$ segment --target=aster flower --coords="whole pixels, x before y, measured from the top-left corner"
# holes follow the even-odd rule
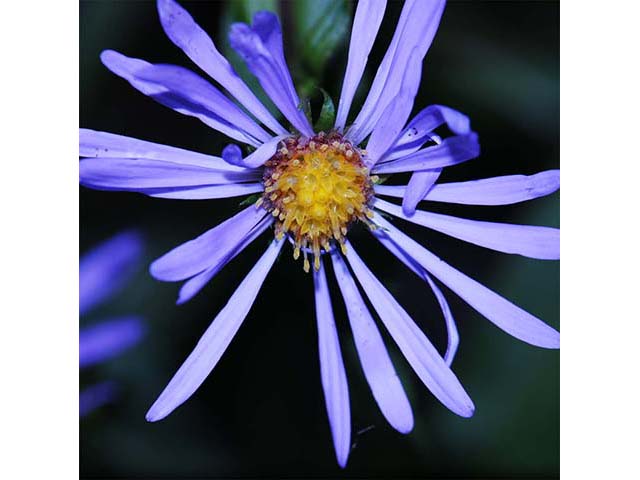
[[[549,260],[559,259],[559,230],[552,228],[470,220],[416,209],[422,200],[475,205],[506,205],[547,195],[559,189],[559,171],[553,170],[529,176],[514,175],[455,183],[436,183],[443,169],[479,156],[478,138],[465,114],[441,105],[428,106],[409,120],[421,78],[422,62],[435,35],[445,2],[406,0],[394,34],[360,111],[352,122],[348,121],[352,103],[385,11],[386,0],[360,1],[356,8],[345,75],[333,130],[316,132],[304,114],[285,61],[281,28],[276,14],[257,12],[251,24],[232,24],[229,40],[291,127],[286,129],[257,99],[189,13],[172,0],[157,1],[161,23],[168,37],[230,96],[191,70],[173,65],[152,64],[108,50],[101,55],[104,65],[139,91],[182,114],[192,116],[234,140],[255,149],[247,156],[233,144],[218,157],[104,132],[80,130],[80,182],[89,188],[139,192],[153,197],[194,200],[260,194],[258,201],[196,238],[177,247],[151,264],[151,275],[162,281],[184,281],[177,303],[187,302],[233,258],[271,227],[276,235],[146,415],[149,422],[163,419],[195,392],[218,362],[247,315],[284,244],[291,243],[294,258],[303,257],[303,269],[313,275],[322,385],[337,461],[344,468],[351,445],[350,404],[346,376],[335,324],[325,267],[329,258],[346,306],[353,337],[366,380],[384,417],[399,433],[411,432],[414,421],[411,407],[388,354],[376,322],[360,291],[364,292],[381,321],[419,378],[440,402],[461,417],[471,417],[475,405],[450,367],[459,341],[454,317],[436,280],[447,287],[502,330],[523,341],[544,348],[559,348],[559,332],[438,258],[383,217],[390,215],[496,251]],[[362,260],[348,238],[349,228],[358,222],[368,225],[371,235],[430,287],[441,308],[450,340],[442,355]],[[412,173],[408,185],[381,185],[378,176],[404,172]],[[380,196],[402,198],[401,206],[384,200]],[[245,107],[240,109],[229,96]]]
[[[134,272],[142,250],[142,243],[139,235],[134,232],[123,232],[104,242],[81,258],[79,270],[79,308],[81,316],[110,298],[123,288]],[[79,337],[79,368],[84,369],[116,357],[140,341],[145,330],[142,321],[138,316],[127,315],[104,319],[97,323],[81,329]],[[80,416],[84,416],[99,407],[111,401],[117,393],[117,384],[112,381],[103,381],[85,388],[80,394]]]

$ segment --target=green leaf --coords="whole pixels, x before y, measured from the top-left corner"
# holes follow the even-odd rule
[[[246,198],[239,203],[239,206],[248,206],[256,203],[258,200],[262,195],[263,194],[257,193],[252,195],[251,195]]]
[[[351,22],[350,2],[343,0],[297,0],[290,3],[294,21],[294,32],[296,44],[301,62],[311,73],[316,78],[321,74],[327,62],[344,41]]]
[[[310,124],[314,123],[313,122],[312,118],[311,105],[310,98],[307,97],[303,97],[300,102],[300,103],[297,108],[302,111]],[[292,128],[294,128],[293,125]]]
[[[335,121],[335,108],[334,103],[331,97],[324,89],[320,89],[322,93],[324,98],[322,108],[320,114],[316,123],[314,127],[314,131],[318,132],[331,130],[333,128]]]

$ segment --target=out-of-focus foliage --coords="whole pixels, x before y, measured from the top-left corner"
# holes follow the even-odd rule
[[[318,132],[330,130],[333,126],[335,122],[335,117],[336,115],[334,103],[328,93],[323,89],[321,89],[323,96],[323,101],[322,108],[318,117],[317,121],[314,126],[314,131]]]

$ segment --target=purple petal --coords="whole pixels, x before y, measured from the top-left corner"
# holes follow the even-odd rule
[[[112,237],[81,257],[79,267],[79,310],[80,316],[118,292],[132,276],[142,255],[143,245],[141,236],[136,231],[127,231]]]
[[[413,107],[415,97],[419,87],[421,76],[421,58],[417,49],[414,49],[410,57],[409,65],[403,78],[401,88],[399,92],[385,109],[383,114],[378,122],[377,122],[367,145],[368,156],[367,161],[368,166],[374,165],[396,141],[400,133],[407,121]]]
[[[147,413],[146,419],[151,422],[161,420],[189,398],[197,389],[213,369],[223,354],[247,315],[266,277],[277,257],[284,241],[274,241],[241,283],[226,305],[217,316],[201,338],[193,351],[185,361]]]
[[[381,335],[366,305],[363,300],[353,279],[340,255],[337,252],[331,255],[336,277],[343,296],[359,358],[368,383],[375,399],[381,411],[391,426],[402,433],[408,433],[412,430],[414,423],[411,407],[406,395],[389,356]]]
[[[269,140],[272,136],[260,127],[238,107],[215,87],[198,75],[191,71],[182,67],[173,65],[152,65],[136,72],[136,77],[146,82],[156,84],[166,89],[168,95],[179,97],[189,104],[200,107],[211,113],[213,117],[219,117],[219,121],[227,123],[240,130],[261,143]]]
[[[178,187],[193,187],[217,184],[233,184],[260,179],[260,171],[248,170],[240,172],[229,172],[195,166],[155,160],[124,158],[86,158],[80,161],[80,183],[85,186],[96,189],[111,190],[138,191],[145,194],[147,189],[158,189]]]
[[[414,171],[429,170],[454,165],[477,157],[480,153],[480,149],[477,136],[474,132],[467,135],[461,135],[447,138],[440,144],[422,149],[414,153],[393,161],[381,162],[377,163],[372,170],[374,173],[392,173]]]
[[[405,72],[409,67],[409,58],[415,47],[418,52],[418,59],[422,61],[436,33],[445,4],[444,0],[438,0],[427,2],[420,0],[406,0],[392,40],[384,57],[379,67],[364,104],[354,123],[347,133],[347,137],[357,145],[366,138],[382,115],[385,109],[398,93]]]
[[[314,278],[316,314],[318,333],[318,343],[320,362],[321,377],[325,400],[337,461],[343,469],[346,465],[351,446],[350,444],[351,432],[349,394],[345,370],[340,349],[340,345],[334,319],[332,307],[323,265],[321,264],[320,270],[313,273]]]
[[[432,188],[442,172],[442,168],[438,168],[433,170],[417,171],[412,173],[411,177],[406,189],[405,195],[402,201],[402,209],[405,215],[411,216],[415,213],[417,205],[427,194]]]
[[[560,185],[560,170],[548,170],[530,176],[520,175],[503,176],[463,182],[436,184],[423,200],[462,204],[479,205],[506,205],[525,201],[548,195],[558,190]],[[375,185],[376,194],[403,198],[405,192],[405,186],[393,186]]]
[[[383,235],[377,235],[378,239],[403,263],[421,279],[427,282],[430,286],[442,310],[447,330],[448,338],[447,348],[443,358],[446,364],[450,367],[456,354],[459,343],[459,336],[456,324],[445,297],[426,271],[418,264],[405,252],[387,237]]]
[[[117,356],[140,341],[144,332],[144,327],[141,320],[136,317],[124,317],[122,318],[115,318],[87,327],[81,328],[79,339],[79,358],[80,368],[87,367],[99,363]]]
[[[459,345],[459,336],[456,323],[445,297],[441,291],[426,272],[424,272],[424,277],[430,285],[443,313],[448,337],[447,348],[443,359],[448,366],[451,366]]]
[[[157,160],[161,160],[179,164],[198,166],[211,169],[235,172],[243,172],[247,169],[229,165],[220,158],[174,147],[150,142],[116,134],[85,129],[80,129],[80,142],[79,153],[81,157],[104,158],[131,158]]]
[[[236,184],[202,186],[198,187],[187,187],[163,189],[149,189],[139,190],[140,192],[153,197],[171,199],[183,199],[192,200],[207,199],[228,198],[253,194],[264,190],[264,186],[260,183],[240,183]]]
[[[267,213],[264,209],[251,205],[229,219],[199,236],[175,248],[152,263],[150,267],[150,272],[154,278],[164,281],[176,281],[183,280],[198,274],[225,258],[232,251],[236,248],[239,242],[245,236],[264,218]]]
[[[238,239],[238,242],[228,254],[223,258],[218,257],[215,259],[216,263],[211,266],[206,270],[188,280],[180,289],[177,304],[180,305],[186,302],[192,298],[230,261],[241,252],[269,227],[275,219],[269,215],[262,220],[246,235]]]
[[[79,416],[84,417],[93,411],[113,401],[113,400],[117,395],[118,389],[115,383],[111,381],[104,381],[90,386],[81,391],[79,397]]]
[[[348,61],[342,87],[335,124],[335,128],[340,131],[344,130],[352,102],[367,63],[368,57],[380,26],[386,6],[386,0],[374,0],[364,1],[358,2],[354,18],[349,48]]]
[[[559,348],[559,333],[534,316],[523,310],[502,297],[449,265],[393,226],[376,212],[374,218],[375,223],[382,227],[373,233],[387,248],[390,241],[394,243],[416,262],[432,274],[480,313],[497,326],[514,337],[536,346],[547,348]]]
[[[380,199],[376,199],[375,207],[405,220],[446,234],[483,247],[506,253],[517,254],[536,259],[555,260],[559,259],[560,253],[560,231],[556,228],[477,221],[418,210],[411,216],[406,216],[400,207]]]
[[[158,0],[158,11],[164,31],[174,44],[183,50],[186,55],[205,72],[220,84],[259,120],[276,134],[286,134],[287,132],[269,112],[266,108],[241,79],[230,64],[218,51],[210,38],[185,10],[173,0]]]
[[[274,155],[278,145],[281,140],[287,137],[287,135],[281,135],[273,138],[266,142],[245,158],[241,159],[241,151],[240,154],[240,158],[237,157],[238,151],[234,149],[227,152],[229,158],[225,158],[223,153],[223,157],[230,163],[252,169],[260,167]],[[226,148],[232,147],[230,145]]]
[[[427,107],[418,113],[405,128],[399,138],[382,159],[386,161],[403,157],[416,151],[433,138],[432,132],[437,128],[446,123],[449,129],[456,135],[465,135],[471,133],[469,117],[455,110],[445,106],[439,105],[432,105]]]
[[[111,50],[102,51],[101,58],[104,65],[115,74],[128,81],[131,85],[142,93],[152,98],[163,105],[185,115],[197,118],[210,127],[234,139],[257,147],[261,143],[220,116],[215,112],[210,110],[207,105],[203,105],[190,98],[187,92],[171,90],[155,82],[150,82],[142,79],[139,75],[154,65],[140,59],[130,58]]]
[[[300,101],[285,63],[282,45],[282,34],[277,16],[270,12],[258,12],[254,17],[253,28],[243,23],[236,23],[231,26],[229,37],[232,48],[243,58],[252,74],[256,77],[267,94],[284,115],[300,133],[309,137],[313,135],[313,131],[305,115],[299,107]]]
[[[243,166],[241,165],[242,159],[242,150],[238,145],[234,144],[229,144],[224,148],[222,152],[222,156],[223,160],[232,165],[239,166]]]
[[[406,312],[364,264],[351,245],[347,242],[349,251],[346,257],[363,289],[377,312],[380,318],[407,360],[428,389],[448,408],[453,412],[464,417],[473,416],[474,406],[472,401],[456,377],[424,334],[416,325]]]

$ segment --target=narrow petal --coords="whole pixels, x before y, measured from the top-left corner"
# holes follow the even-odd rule
[[[229,172],[195,166],[155,160],[124,158],[86,158],[80,161],[80,184],[95,189],[110,190],[137,191],[144,193],[148,189],[180,187],[195,187],[216,184],[227,185],[260,179],[260,171],[248,170],[240,172]]]
[[[197,74],[183,67],[172,65],[151,65],[137,72],[136,77],[146,82],[153,83],[165,88],[170,95],[183,98],[188,102],[204,108],[211,113],[261,142],[268,141],[272,136],[259,126],[237,106],[216,88]]]
[[[423,199],[425,200],[460,204],[479,205],[504,205],[517,203],[548,195],[558,190],[560,185],[560,170],[548,170],[530,176],[518,175],[502,176],[463,182],[436,184]],[[375,185],[376,194],[402,198],[405,194],[405,186],[393,186]]]
[[[454,165],[474,158],[478,156],[480,152],[480,148],[477,135],[474,132],[469,134],[451,137],[444,139],[441,144],[425,148],[414,153],[396,160],[385,162],[381,162],[375,165],[372,171],[376,173],[392,173],[428,170]]]
[[[316,314],[318,333],[318,343],[320,362],[321,377],[325,400],[337,460],[342,469],[346,466],[351,445],[351,428],[349,394],[345,370],[343,361],[326,278],[322,263],[320,270],[313,273],[314,278]]]
[[[348,60],[336,117],[335,128],[340,131],[344,129],[352,102],[366,66],[369,54],[378,32],[386,6],[386,0],[363,0],[358,3],[354,18],[349,48]]]
[[[265,279],[277,257],[284,242],[274,241],[241,283],[226,305],[217,316],[201,338],[193,351],[185,361],[147,413],[146,419],[151,422],[163,419],[190,397],[203,382],[216,365],[246,317]]]
[[[86,129],[80,129],[79,140],[79,153],[80,157],[104,158],[128,158],[160,160],[176,163],[232,172],[243,172],[247,169],[229,165],[221,158],[190,151],[175,147],[150,142],[116,134]]]
[[[85,388],[80,392],[79,399],[79,416],[83,418],[95,410],[111,402],[116,398],[118,391],[117,385],[111,381],[104,381]]]
[[[443,358],[446,364],[450,367],[456,354],[459,344],[459,336],[457,326],[448,304],[444,295],[435,283],[425,271],[424,273],[424,277],[429,284],[439,304],[444,316],[448,339],[446,352]]]
[[[180,289],[178,299],[176,303],[180,305],[186,302],[192,298],[230,261],[241,252],[268,228],[272,224],[274,220],[272,216],[269,215],[264,218],[245,236],[238,238],[238,242],[228,254],[224,257],[216,257],[213,264],[207,269],[187,281]]]
[[[143,243],[141,235],[135,231],[125,231],[112,237],[81,257],[79,267],[79,308],[80,316],[109,298],[125,286],[135,272],[143,252]]]
[[[240,151],[240,158],[237,157],[238,151],[234,149],[227,151],[228,158],[224,156],[224,151],[222,156],[230,163],[252,169],[259,168],[275,154],[279,142],[289,135],[283,135],[281,136],[277,136],[269,140],[259,147],[252,153],[243,159]],[[231,145],[226,148],[232,147]]]
[[[391,426],[402,433],[408,433],[413,429],[414,421],[411,406],[389,356],[381,335],[346,265],[338,253],[334,252],[331,256],[333,262],[334,270],[345,303],[359,358],[366,378],[375,399],[381,411]]]
[[[242,23],[232,24],[229,36],[231,45],[243,59],[252,73],[258,80],[266,93],[289,121],[300,133],[309,137],[313,135],[313,131],[305,115],[299,107],[300,101],[285,63],[282,45],[282,33],[277,16],[270,12],[258,12],[254,17],[254,22],[252,27]]]
[[[446,364],[435,348],[424,334],[416,325],[406,312],[364,264],[351,245],[347,242],[349,252],[346,257],[354,273],[385,326],[409,363],[428,389],[448,408],[453,412],[463,417],[473,416],[474,406],[472,401],[455,375]]]
[[[505,253],[518,254],[532,258],[550,260],[558,260],[560,255],[560,232],[557,228],[489,222],[472,220],[418,210],[411,216],[406,216],[403,212],[401,207],[377,198],[374,207],[413,223],[435,230],[471,243]]]
[[[219,52],[210,38],[194,20],[191,15],[173,0],[158,0],[158,10],[163,29],[174,44],[183,50],[186,55],[197,65],[210,76],[219,83],[250,112],[267,127],[277,134],[286,134],[287,132],[277,121],[237,74],[229,62]]]
[[[234,216],[198,237],[175,248],[152,263],[150,267],[150,272],[154,278],[164,281],[179,281],[196,275],[209,268],[217,262],[226,257],[238,244],[238,240],[245,236],[264,218],[267,213],[264,209],[251,205]]]
[[[409,66],[409,58],[414,48],[418,49],[418,58],[422,61],[436,33],[445,4],[444,0],[436,0],[427,2],[420,0],[407,0],[404,5],[394,35],[386,53],[379,67],[364,104],[354,123],[347,133],[347,137],[356,144],[362,142],[370,133],[388,105],[399,92],[402,79]]]
[[[79,358],[80,368],[87,367],[107,360],[117,356],[140,341],[144,333],[144,327],[142,321],[136,317],[123,317],[106,320],[94,325],[82,328],[80,332],[79,341]]]
[[[497,326],[514,337],[533,345],[545,348],[559,348],[560,339],[557,331],[540,320],[479,283],[449,265],[396,228],[376,212],[373,221],[383,228],[375,230],[374,235],[386,246],[393,242],[417,263],[423,267],[480,313]]]
[[[104,65],[115,74],[128,81],[134,88],[165,106],[185,115],[197,118],[208,126],[238,141],[258,147],[260,142],[220,116],[206,106],[193,101],[186,92],[173,90],[154,82],[143,80],[139,75],[154,65],[142,60],[128,57],[112,50],[102,51],[101,58]]]
[[[414,49],[409,60],[409,65],[402,80],[402,84],[399,92],[385,109],[383,114],[375,126],[373,130],[367,146],[368,155],[367,164],[370,167],[376,163],[396,141],[399,135],[407,121],[413,107],[415,97],[419,87],[421,76],[421,58],[417,49]]]
[[[185,187],[165,189],[149,189],[139,190],[139,192],[157,198],[176,199],[197,200],[227,198],[249,195],[255,193],[263,191],[264,187],[261,183],[238,183],[236,184],[200,186],[198,187]]]
[[[447,348],[443,357],[446,364],[450,367],[456,354],[459,343],[459,336],[456,323],[445,297],[441,291],[424,268],[418,264],[403,250],[386,236],[382,235],[377,235],[378,239],[392,253],[422,280],[427,282],[431,288],[442,310],[448,335]]]
[[[432,169],[434,170],[417,171],[412,173],[411,177],[406,189],[405,195],[402,201],[402,209],[405,215],[410,216],[415,213],[417,205],[427,194],[433,187],[442,172],[442,168]]]
[[[420,148],[428,141],[433,139],[433,131],[445,123],[454,135],[465,135],[471,132],[469,118],[460,112],[445,106],[439,105],[432,105],[425,108],[417,114],[405,128],[394,145],[393,144],[389,150],[382,159],[386,161],[403,157],[416,151]]]

